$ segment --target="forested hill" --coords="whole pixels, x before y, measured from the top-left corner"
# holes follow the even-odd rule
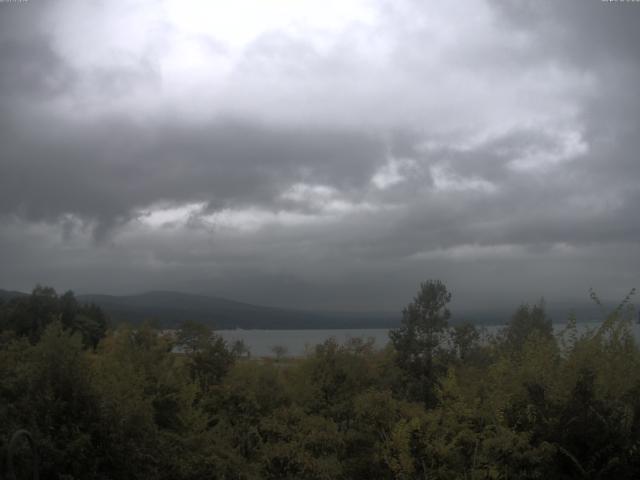
[[[292,310],[254,305],[221,298],[168,291],[153,291],[135,295],[117,296],[96,294],[75,296],[80,303],[95,303],[108,314],[113,323],[126,322],[136,324],[149,320],[159,326],[169,328],[176,327],[184,320],[196,321],[212,326],[217,329],[322,329],[345,328],[390,328],[398,326],[400,313],[360,312],[327,312]],[[0,290],[0,299],[23,295],[25,293]]]
[[[151,321],[160,328],[176,328],[183,320],[191,320],[206,324],[217,329],[281,329],[396,328],[400,320],[401,312],[338,312],[288,309],[269,307],[244,303],[218,297],[192,294],[170,291],[152,291],[140,294],[119,296],[99,294],[76,295],[77,300],[82,303],[94,303],[103,309],[115,324],[123,322],[135,324]],[[469,310],[456,309],[453,324],[466,321],[481,325],[501,325],[507,322],[515,305],[508,305],[501,308],[493,306],[484,310],[480,308]],[[554,322],[564,322],[572,312],[582,321],[593,321],[600,318],[599,311],[591,302],[564,303],[554,302],[547,305],[547,311]],[[0,289],[0,300],[6,300],[13,297],[29,295],[27,293]],[[605,309],[612,309],[616,304],[605,301]]]
[[[0,289],[0,300],[8,300],[15,297],[27,296],[28,294],[21,292],[4,290]]]

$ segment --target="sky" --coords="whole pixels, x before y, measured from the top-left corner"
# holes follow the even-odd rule
[[[469,309],[537,301],[584,301],[591,286],[603,297],[621,300],[632,287],[640,287],[640,27],[640,3],[593,0],[470,0],[462,2],[395,0],[132,0],[124,2],[89,0],[0,2],[0,288],[28,291],[39,283],[83,293],[127,294],[160,289],[215,295],[258,304],[304,309],[398,311],[411,300],[422,280],[441,279],[448,287],[458,308]]]

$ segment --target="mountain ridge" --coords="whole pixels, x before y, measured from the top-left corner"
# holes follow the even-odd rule
[[[309,329],[388,328],[397,326],[399,322],[399,315],[386,312],[349,312],[298,310],[258,305],[212,296],[164,290],[154,290],[137,294],[119,295],[97,294],[79,294],[75,297],[82,303],[94,303],[103,309],[110,317],[113,323],[127,323],[138,324],[149,321],[162,328],[176,328],[182,321],[189,320],[201,322],[218,329]],[[29,294],[16,291],[0,290],[0,298],[5,299]]]
[[[122,295],[98,294],[79,294],[75,297],[82,303],[94,303],[102,308],[109,316],[114,324],[123,323],[139,324],[148,321],[161,328],[176,328],[182,321],[191,320],[206,324],[218,329],[349,329],[394,328],[400,324],[401,313],[377,311],[364,312],[304,310],[258,305],[215,296],[167,290],[151,290],[141,293]],[[493,308],[475,309],[456,309],[452,324],[468,321],[477,325],[503,325],[508,321],[517,305],[511,309],[504,305]],[[600,315],[590,302],[580,302],[572,308],[567,302],[558,301],[548,304],[548,313],[554,322],[561,323],[567,319],[570,312],[576,313],[580,322],[597,320]],[[0,289],[0,300],[7,300],[14,297],[29,295],[20,291]]]

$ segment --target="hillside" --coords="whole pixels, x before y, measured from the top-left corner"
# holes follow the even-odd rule
[[[392,312],[336,312],[286,309],[255,305],[212,296],[199,295],[170,291],[151,291],[145,293],[121,296],[98,294],[76,295],[79,301],[85,303],[95,303],[107,313],[115,324],[124,322],[137,324],[146,321],[151,321],[160,327],[169,328],[177,326],[182,320],[192,320],[211,325],[217,329],[324,329],[347,328],[391,328],[398,325],[401,314]],[[469,321],[476,324],[492,325],[505,324],[517,305],[510,307],[469,310],[455,310],[452,322]],[[547,305],[550,316],[554,321],[563,322],[572,310],[581,322],[598,320],[600,314],[591,302],[578,303],[573,307],[563,302],[555,302]],[[26,293],[0,289],[0,300],[4,300],[17,296],[27,295]]]
[[[398,320],[398,315],[383,313],[322,312],[290,310],[254,305],[221,298],[168,291],[153,291],[140,294],[120,296],[97,294],[76,295],[79,301],[85,303],[95,303],[107,313],[115,324],[126,322],[134,324],[149,321],[159,326],[168,328],[177,326],[182,320],[192,320],[211,325],[218,329],[231,329],[235,328],[256,329],[374,328],[383,328],[395,326]],[[26,294],[22,292],[4,290],[0,290],[0,299],[5,300]]]
[[[22,292],[5,290],[0,289],[0,301],[5,301],[15,297],[24,296],[28,295],[27,294]]]

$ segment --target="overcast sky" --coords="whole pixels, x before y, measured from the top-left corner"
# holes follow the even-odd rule
[[[256,303],[301,308],[398,310],[410,300],[422,279],[439,278],[447,284],[460,308],[483,308],[489,304],[514,305],[522,301],[587,299],[589,286],[605,297],[620,299],[640,278],[640,2],[571,1],[237,0],[38,1],[0,2],[0,288],[30,290],[38,281],[61,290],[124,294],[160,288],[210,294]]]

